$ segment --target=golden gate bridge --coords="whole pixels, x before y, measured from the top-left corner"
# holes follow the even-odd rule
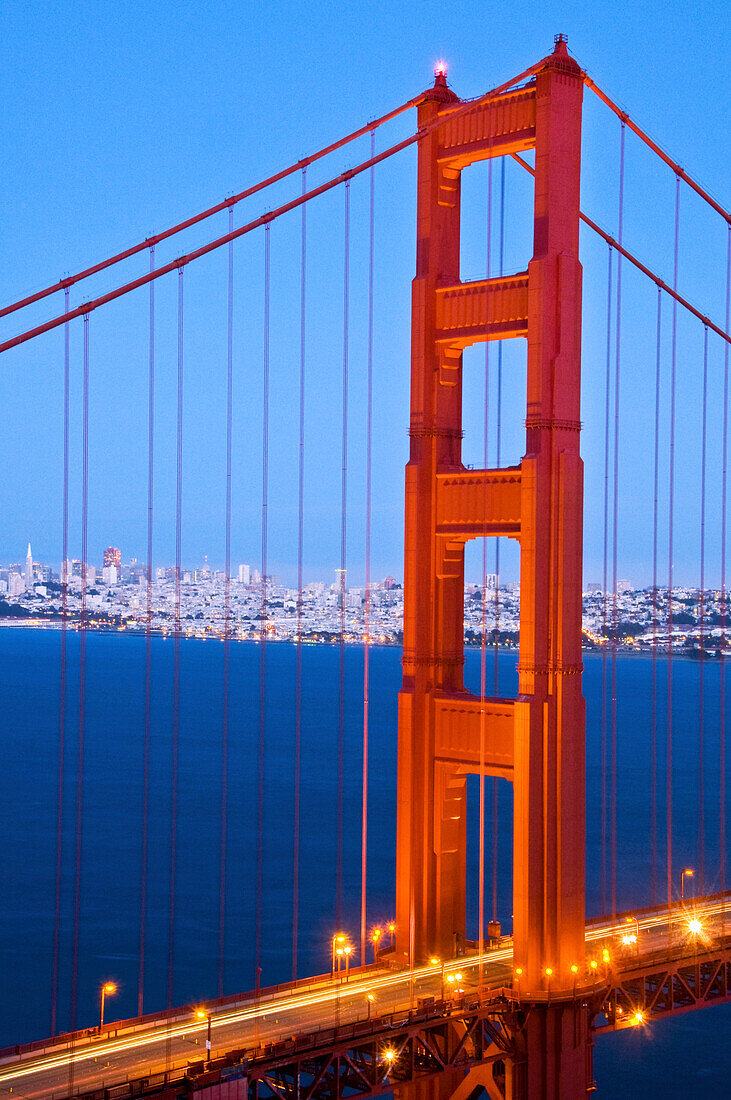
[[[59,794],[50,1037],[0,1052],[0,1086],[15,1096],[100,1098],[143,1096],[289,1100],[393,1093],[422,1097],[576,1097],[596,1089],[592,1056],[594,1037],[729,1000],[731,937],[725,876],[725,663],[719,663],[718,867],[705,858],[704,717],[699,715],[699,888],[690,899],[683,895],[692,869],[679,864],[673,842],[673,583],[677,446],[685,411],[679,406],[678,316],[689,315],[701,327],[700,685],[705,658],[710,341],[717,341],[723,359],[720,425],[720,643],[724,646],[731,215],[584,73],[558,35],[551,55],[467,103],[450,89],[442,68],[431,89],[277,174],[189,219],[1,309],[1,318],[59,297],[64,308],[39,324],[22,325],[0,344],[2,354],[56,332],[63,367],[63,569],[69,560],[71,326],[82,327],[81,613],[77,625],[67,613],[68,577],[62,576]],[[144,813],[137,1018],[89,1027],[78,1016],[83,847],[85,648],[88,628],[89,385],[94,362],[94,319],[115,300],[147,293],[149,356]],[[222,252],[227,261],[224,739],[217,997],[194,1007],[175,1008],[186,273],[199,259]],[[342,190],[343,265],[336,925],[328,974],[300,977],[298,963],[308,208],[329,191]],[[371,946],[367,892],[375,223],[377,166],[415,145],[417,151],[416,275],[412,286],[410,457],[406,468],[403,683],[398,705],[396,886],[391,934]],[[292,982],[262,987],[269,501],[271,229],[288,215],[300,212],[300,382],[298,392],[298,560]],[[260,610],[254,988],[249,993],[225,994],[235,242],[261,233],[263,256]],[[651,837],[648,846],[654,884],[646,908],[617,912],[617,646],[618,606],[618,475],[621,449],[622,279],[633,270],[657,292],[654,397]],[[155,386],[158,355],[155,288],[166,279],[176,282],[174,685],[166,1009],[144,1014],[143,993],[150,946],[147,942]],[[583,471],[580,438],[582,273],[578,230],[584,224],[607,248],[602,805],[603,915],[587,919],[585,902],[585,708],[582,693]],[[351,181],[365,173],[368,183],[367,441],[360,933],[355,943],[342,931]],[[524,270],[463,282],[461,268],[461,184],[466,169],[511,158],[533,179],[533,251]],[[462,459],[464,350],[521,339],[526,344],[526,453],[516,465],[465,467]],[[514,699],[487,695],[486,659],[497,599],[483,582],[480,693],[464,688],[465,548],[471,540],[514,539],[520,548],[519,691]],[[675,178],[673,272],[658,271],[625,244],[625,143],[629,131]],[[67,632],[79,626],[79,701],[74,807],[70,1030],[58,1033]],[[688,187],[726,226],[725,318],[683,294],[680,266],[681,194]],[[619,119],[618,229],[614,235],[580,208],[582,104],[586,87]],[[488,841],[497,844],[494,792],[499,779],[513,784],[513,926],[504,937],[485,880]],[[466,912],[468,774],[479,778],[478,936],[469,938]],[[359,138],[370,137],[370,154],[354,167],[308,189],[308,168]],[[227,215],[227,231],[160,265],[156,248],[217,214]],[[235,224],[237,204],[299,174],[302,189],[287,201],[246,222]],[[71,302],[89,279],[136,258],[148,258],[145,269],[98,295]],[[418,111],[414,132],[376,153],[376,134],[398,115]],[[668,578],[661,604],[659,479],[666,478]],[[492,833],[488,829],[488,779],[494,784]],[[190,1034],[200,1037],[201,1058],[190,1059]],[[661,396],[668,402],[666,439],[661,438]],[[488,197],[488,266],[492,225],[492,175]],[[667,675],[663,707],[656,698],[661,670]],[[665,750],[664,792],[659,791],[659,752]],[[661,362],[669,349],[669,375],[661,390]]]

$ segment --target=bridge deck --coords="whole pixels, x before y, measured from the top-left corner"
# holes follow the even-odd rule
[[[479,958],[476,954],[411,971],[372,967],[352,971],[348,981],[334,982],[327,976],[201,1006],[211,1017],[213,1064],[203,1075],[207,1021],[196,1016],[191,1006],[48,1041],[0,1051],[0,1090],[16,1097],[61,1100],[74,1095],[114,1099],[169,1091],[168,1096],[190,1094],[217,1080],[247,1077],[255,1096],[275,1095],[265,1083],[273,1067],[288,1080],[306,1060],[310,1077],[316,1050],[320,1058],[339,1050],[353,1070],[347,1091],[370,1095],[390,1090],[399,1075],[436,1072],[440,1056],[462,1058],[453,1065],[467,1069],[471,1059],[501,1055],[500,1036],[510,1031],[504,1019],[521,997],[519,982],[512,976],[512,943],[508,940]],[[731,892],[668,909],[663,907],[587,922],[585,973],[578,976],[575,989],[560,992],[548,989],[531,1000],[578,996],[588,1002],[598,1034],[731,998]],[[473,1037],[470,1055],[464,1049],[447,1054],[438,1029],[457,1015]],[[403,1051],[418,1041],[420,1056],[412,1054],[389,1067],[380,1056],[388,1039]],[[333,1091],[323,1062],[322,1085]],[[699,920],[699,930],[690,931],[689,920]],[[640,933],[637,943],[630,939],[637,926]],[[481,962],[483,983],[478,994]]]

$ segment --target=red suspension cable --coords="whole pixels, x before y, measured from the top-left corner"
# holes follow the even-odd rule
[[[601,848],[602,912],[607,913],[608,883],[608,804],[607,790],[608,730],[608,686],[607,663],[608,625],[608,580],[609,504],[609,450],[610,428],[612,287],[612,268],[613,250],[610,244],[608,255],[605,393],[604,477],[603,571],[602,618],[602,630],[604,642],[602,649],[602,710],[601,757],[602,763],[601,818],[602,843]]]
[[[614,442],[613,447],[613,525],[612,548],[612,642],[611,665],[611,907],[613,916],[617,914],[616,893],[617,847],[616,824],[617,778],[617,654],[618,632],[618,531],[620,399],[621,355],[622,258],[620,253],[617,263],[616,327],[615,340]],[[624,205],[625,143],[625,126],[622,122],[620,141],[618,240],[621,246],[623,234]]]
[[[727,595],[726,590],[727,491],[728,423],[729,375],[729,343],[725,343],[724,352],[723,433],[722,456],[722,506],[721,531],[721,623],[724,651],[726,647]],[[720,887],[723,893],[726,888],[726,837],[725,832],[726,814],[726,720],[725,663],[722,659],[720,670],[720,696],[719,701],[720,719],[719,742],[719,841]],[[725,322],[727,330],[731,327],[731,225],[727,237],[727,254]]]
[[[149,786],[150,735],[151,729],[152,652],[152,553],[154,490],[154,396],[155,374],[155,313],[154,282],[150,282],[149,312],[148,389],[148,473],[147,496],[147,525],[145,677],[143,771],[141,858],[141,889],[138,987],[138,1016],[143,1015],[147,894],[148,878]],[[152,271],[155,263],[154,245],[150,250],[149,262]]]
[[[71,1030],[75,1030],[77,1013],[81,885],[82,857],[83,785],[85,718],[86,656],[87,622],[88,501],[88,423],[89,401],[89,319],[84,317],[83,353],[82,442],[82,518],[81,601],[79,625],[80,635],[78,730],[77,753],[76,816],[73,948],[71,1003]]]
[[[222,705],[220,860],[219,879],[219,919],[218,952],[219,956],[218,997],[223,997],[224,983],[226,896],[227,818],[228,792],[228,765],[230,706],[230,648],[231,620],[230,597],[231,575],[231,531],[232,453],[233,377],[233,330],[234,284],[233,241],[230,241],[228,252],[227,341],[226,456],[225,537],[224,640],[223,696]],[[233,228],[234,212],[232,206],[229,210],[229,233]]]
[[[705,854],[704,807],[704,709],[705,611],[705,546],[707,411],[708,341],[708,329],[704,326],[703,376],[702,395],[701,470],[700,541],[700,587],[699,610],[699,758],[698,811],[698,849],[699,891],[701,895],[705,893],[704,882]]]
[[[63,839],[64,774],[66,707],[67,622],[68,614],[68,578],[67,573],[68,551],[69,429],[70,347],[69,325],[64,328],[63,466],[62,547],[62,567],[61,571],[62,589],[60,681],[59,706],[59,732],[57,798],[56,850],[54,922],[51,1007],[51,1035],[55,1037],[57,1028],[61,911],[61,894]],[[69,311],[69,290],[65,289],[65,312]]]
[[[256,927],[255,942],[255,979],[257,994],[260,986],[262,947],[263,901],[264,810],[264,764],[266,729],[266,666],[267,610],[268,529],[269,402],[270,312],[270,228],[268,223],[265,227],[264,253],[265,267],[264,294],[264,333],[262,455],[261,553],[261,587],[259,717],[257,811]]]
[[[448,121],[451,123],[534,74],[541,65],[536,65],[475,100],[465,104],[446,115],[442,115],[416,133],[391,146],[379,154],[346,171],[308,192],[295,198],[273,210],[269,211],[235,230],[189,252],[164,265],[153,272],[139,277],[85,303],[67,316],[63,314],[0,343],[0,353],[10,349],[85,313],[90,313],[102,306],[213,251],[228,243],[230,239],[235,239],[270,223],[288,212],[342,184],[423,139]],[[228,204],[239,200],[235,195]]]
[[[169,940],[168,965],[167,1007],[172,1009],[173,1001],[177,852],[178,759],[179,755],[181,627],[182,576],[182,491],[183,461],[183,268],[179,268],[178,276],[177,388],[177,409],[176,436],[177,448],[176,471],[176,505],[175,538],[176,548],[174,626],[174,677],[173,702],[171,801],[170,884],[169,911]]]
[[[364,614],[363,726],[362,757],[361,894],[361,964],[366,965],[367,925],[367,861],[368,829],[369,701],[370,666],[371,540],[372,438],[374,293],[375,173],[375,169],[371,167],[369,183],[369,255],[368,310],[367,389],[366,440],[365,590]],[[375,131],[371,131],[371,159],[375,154]]]
[[[660,410],[661,353],[662,291],[658,286],[657,295],[656,343],[655,386],[654,443],[653,525],[652,621],[653,625],[652,656],[651,746],[651,893],[653,906],[657,901],[657,647],[657,636],[659,624],[658,607],[658,511],[659,485],[659,432]]]
[[[672,816],[673,812],[672,783],[673,717],[672,713],[673,669],[673,647],[672,643],[673,621],[673,552],[674,516],[675,434],[676,372],[677,358],[677,302],[673,301],[671,349],[669,478],[668,553],[668,612],[667,725],[666,769],[667,903],[670,908],[672,901]],[[673,284],[676,289],[678,278],[679,233],[680,177],[676,177],[676,187]]]
[[[484,925],[485,901],[485,793],[486,714],[484,701],[486,697],[487,603],[487,540],[482,539],[481,615],[480,674],[480,695],[482,702],[480,717],[479,815],[478,892],[478,953],[480,958],[478,986],[481,990],[484,970],[482,960],[484,949],[485,932]],[[483,433],[483,468],[488,469],[490,374],[490,341],[485,341],[485,367]],[[488,160],[488,194],[486,248],[486,278],[490,279],[492,252],[492,240],[493,159]]]
[[[498,823],[498,778],[492,777],[492,918],[497,921],[498,889],[498,854],[499,850]],[[500,568],[500,539],[495,539],[495,582],[493,603],[494,621],[494,696],[499,697],[499,661],[500,619],[499,584]],[[502,375],[503,353],[503,342],[499,340],[497,352],[496,434],[496,467],[500,468],[501,462]],[[501,162],[500,196],[499,251],[499,276],[504,275],[505,205],[506,162],[503,156]]]
[[[718,326],[707,316],[695,307],[674,288],[670,286],[628,250],[621,245],[588,216],[580,211],[579,219],[610,245],[624,258],[650,279],[674,301],[694,316],[727,343],[731,343],[731,335],[728,331],[730,321],[726,322],[725,330]],[[534,169],[517,154],[510,154],[525,170],[534,175]],[[25,338],[29,338],[28,333],[14,342],[21,342]],[[5,346],[0,344],[0,352],[5,351]],[[30,335],[37,334],[33,331]]]
[[[338,758],[337,843],[336,872],[336,917],[337,929],[342,928],[343,848],[344,768],[345,710],[345,614],[347,535],[347,470],[348,448],[348,392],[349,334],[350,226],[350,184],[348,180],[345,185],[344,236],[343,330],[342,407],[341,492],[340,596],[339,705],[338,738],[337,754]]]
[[[175,235],[208,218],[269,187],[308,165],[312,164],[419,104],[423,98],[421,94],[375,120],[359,128],[338,141],[304,158],[262,181],[221,201],[208,209],[136,244],[74,275],[65,277],[37,292],[0,309],[0,317],[5,316],[79,282]]]
[[[681,179],[731,225],[731,214],[722,207],[706,190],[684,171],[680,165],[676,163],[623,111],[584,73],[584,82],[597,96],[608,107],[619,117],[622,123],[628,125],[633,132],[667,165],[671,167],[677,179]]]
[[[300,854],[301,717],[302,703],[302,657],[304,530],[305,417],[306,347],[306,204],[301,207],[301,268],[300,291],[300,368],[299,391],[299,459],[298,482],[298,582],[295,721],[294,788],[293,893],[292,945],[292,980],[296,982],[298,969],[299,890]],[[306,193],[306,168],[302,170],[302,193]]]

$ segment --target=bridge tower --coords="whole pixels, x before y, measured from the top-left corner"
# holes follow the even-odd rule
[[[559,1096],[581,1095],[586,1085],[586,1019],[557,993],[571,988],[573,966],[584,967],[585,711],[581,688],[582,463],[579,455],[580,395],[581,272],[578,256],[582,75],[561,37],[528,84],[487,100],[449,121],[461,104],[440,74],[419,107],[419,128],[444,119],[419,142],[416,276],[413,283],[410,447],[406,486],[403,683],[399,704],[397,859],[397,952],[416,963],[432,954],[450,958],[465,936],[466,850],[466,774],[506,777],[514,783],[514,964],[521,969],[521,1000],[534,1003],[522,1034],[526,1057],[514,1095]],[[506,536],[518,539],[521,554],[519,692],[516,699],[478,698],[465,690],[463,682],[464,549],[468,538]],[[474,282],[460,282],[460,173],[473,162],[535,148],[534,251],[526,272]],[[476,342],[516,337],[527,339],[526,453],[518,466],[493,470],[466,470],[461,461],[463,348]],[[544,1004],[549,982],[554,993],[551,1006]]]

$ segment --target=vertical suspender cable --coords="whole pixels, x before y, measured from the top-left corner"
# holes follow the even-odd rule
[[[708,327],[704,326],[702,409],[701,476],[700,549],[699,645],[699,712],[698,717],[699,739],[698,827],[698,849],[699,893],[704,894],[705,837],[704,824],[704,723],[705,700],[704,695],[705,621],[705,539],[707,419],[708,332]]]
[[[145,951],[148,861],[149,801],[149,767],[151,720],[151,660],[152,638],[152,546],[153,524],[154,454],[154,392],[155,370],[155,314],[154,281],[150,281],[149,290],[148,406],[148,456],[146,593],[146,630],[143,771],[141,858],[141,888],[138,988],[138,1016],[143,1014],[145,958]],[[149,254],[150,271],[155,269],[155,249],[153,244]]]
[[[660,409],[661,348],[662,290],[658,286],[657,293],[655,388],[654,461],[653,506],[653,548],[652,613],[653,634],[652,641],[652,690],[651,713],[651,895],[653,906],[657,901],[657,647],[658,617],[658,509],[659,474],[659,431]]]
[[[362,767],[361,914],[361,965],[366,964],[367,925],[367,862],[369,718],[370,644],[370,587],[372,442],[374,289],[374,234],[375,212],[375,169],[372,165],[369,175],[369,254],[368,311],[367,386],[366,443],[365,585],[364,622],[363,722]],[[375,157],[375,131],[371,131],[371,158]]]
[[[232,485],[232,428],[233,406],[233,328],[234,282],[233,242],[229,241],[228,251],[227,342],[226,457],[225,538],[224,639],[221,768],[221,799],[219,893],[218,968],[218,996],[223,997],[224,978],[226,903],[227,812],[228,796],[228,764],[230,709],[230,645],[231,623],[230,593],[231,577],[231,507]],[[233,232],[234,214],[233,205],[229,210],[229,232]]]
[[[255,980],[257,992],[260,985],[262,944],[263,901],[264,807],[264,759],[266,724],[266,656],[267,620],[268,485],[269,443],[269,374],[270,286],[270,223],[266,223],[265,232],[264,336],[263,389],[262,450],[261,557],[261,586],[259,718],[257,808],[256,926],[255,951]]]
[[[176,887],[178,768],[180,709],[180,688],[182,565],[182,471],[183,449],[183,276],[184,268],[180,267],[178,273],[177,380],[176,465],[176,519],[175,534],[176,554],[175,577],[174,644],[173,728],[172,733],[171,816],[169,924],[167,1007],[171,1009],[173,1001],[174,946]]]
[[[62,566],[61,570],[62,590],[59,726],[56,849],[55,890],[51,1009],[51,1035],[56,1036],[58,997],[61,911],[61,882],[63,843],[64,766],[65,746],[66,692],[67,624],[67,607],[68,517],[69,447],[70,333],[68,322],[64,327],[63,488],[62,523]],[[64,292],[65,313],[69,313],[69,287]]]
[[[725,341],[724,350],[723,442],[722,447],[722,514],[721,547],[721,622],[724,654],[726,650],[727,597],[726,584],[727,493],[728,424],[729,368],[729,344]],[[726,885],[726,844],[725,829],[726,807],[726,718],[725,662],[722,659],[720,670],[720,696],[719,701],[720,719],[719,742],[719,840],[720,890],[725,893]],[[728,333],[731,322],[731,225],[729,225],[727,239],[727,258],[725,328]]]
[[[608,634],[608,602],[607,589],[608,585],[609,499],[609,463],[611,370],[612,298],[612,272],[613,250],[609,244],[608,253],[607,317],[606,333],[605,412],[604,454],[604,513],[603,536],[602,631],[603,636],[602,657],[602,674],[601,795],[601,825],[602,841],[601,846],[602,912],[607,913],[608,885],[608,807],[607,786],[608,702],[607,654]]]
[[[493,776],[492,784],[492,918],[497,921],[498,865],[498,778]],[[495,644],[494,653],[494,695],[499,696],[499,639],[500,617],[499,587],[500,583],[500,540],[496,537],[495,544],[494,631]],[[502,373],[503,353],[503,342],[499,340],[497,359],[496,426],[496,468],[501,466]],[[501,160],[499,253],[499,273],[501,277],[504,273],[504,249],[506,161],[504,156]]]
[[[674,521],[675,428],[675,389],[677,350],[677,302],[674,298],[672,317],[670,403],[669,484],[668,553],[668,605],[667,716],[666,785],[667,902],[670,907],[672,900],[672,734],[673,729],[672,708],[673,668],[672,664],[673,652],[672,640],[673,618],[673,545]],[[680,179],[676,175],[676,186],[673,289],[677,291],[678,275]]]
[[[485,710],[486,686],[487,608],[487,540],[482,539],[481,609],[480,694],[482,702],[480,718],[479,822],[478,905],[478,920],[479,988],[482,988],[483,973],[485,890],[485,762],[486,714]],[[485,369],[483,435],[483,468],[488,468],[490,369],[489,341],[485,341]],[[486,278],[490,279],[492,243],[492,218],[493,162],[491,158],[488,162],[488,194],[486,250]]]
[[[345,604],[346,582],[347,512],[348,404],[349,317],[350,215],[350,182],[346,181],[345,187],[344,246],[343,344],[342,399],[341,531],[340,580],[340,629],[339,686],[338,765],[337,850],[336,886],[336,918],[338,930],[342,922],[343,851],[344,765],[345,699]]]
[[[675,490],[675,370],[677,362],[677,301],[673,298],[673,322],[671,352],[671,418],[669,448],[667,543],[667,743],[665,763],[665,798],[667,845],[667,904],[671,906],[673,899],[673,546]],[[678,239],[680,224],[680,176],[675,176],[675,242],[673,266],[673,289],[677,291],[678,273]]]
[[[300,368],[299,391],[299,459],[298,482],[298,591],[297,614],[296,687],[295,723],[294,784],[293,894],[292,943],[292,979],[296,982],[298,967],[299,888],[300,854],[300,812],[302,673],[303,576],[304,520],[305,400],[306,360],[306,216],[307,205],[303,204],[301,208],[301,269],[300,292]],[[302,171],[302,194],[306,194],[306,178],[307,170],[305,166]]]
[[[85,679],[86,675],[87,599],[88,513],[88,421],[89,399],[89,315],[84,314],[82,437],[82,533],[80,633],[78,730],[77,755],[76,822],[72,983],[71,1000],[71,1030],[75,1030],[77,1009],[82,850],[84,744],[85,730]]]
[[[618,522],[619,446],[620,377],[621,355],[621,293],[622,257],[620,252],[617,258],[617,284],[616,307],[614,419],[613,472],[613,525],[612,548],[612,581],[613,585],[612,610],[611,695],[611,908],[613,916],[617,913],[616,894],[617,843],[616,830],[617,775],[617,663],[618,619],[617,587],[618,575]],[[623,237],[624,176],[625,160],[625,122],[621,123],[618,230],[618,243],[621,248]]]

